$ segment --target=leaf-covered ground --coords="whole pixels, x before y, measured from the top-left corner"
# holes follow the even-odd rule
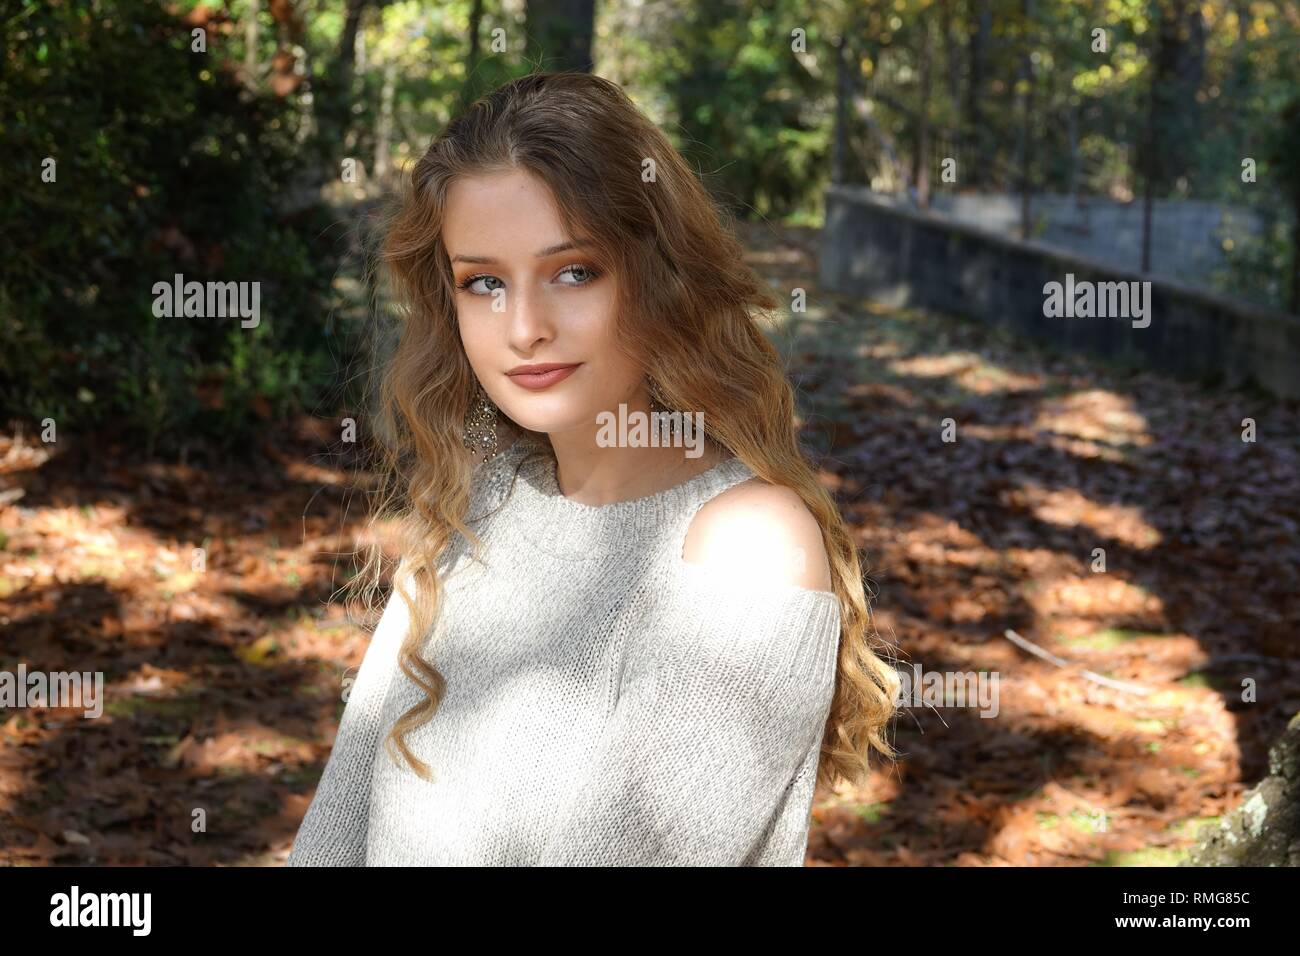
[[[809,307],[782,328],[811,442],[828,452],[822,471],[855,529],[877,589],[876,622],[909,670],[998,673],[998,714],[981,717],[981,708],[905,708],[894,740],[905,756],[863,791],[820,795],[809,854],[816,864],[1153,865],[1177,862],[1201,823],[1222,814],[1265,769],[1266,749],[1300,707],[1300,445],[1296,404],[1254,394],[1211,390],[1033,346],[968,320],[879,308],[817,289],[814,232],[754,230],[748,238],[755,260],[783,293],[806,287]],[[1061,666],[1033,656],[1003,637],[1008,628],[1068,663]],[[1084,671],[1136,684],[1141,691],[1113,689],[1082,677]],[[1241,440],[1246,418],[1256,422],[1256,442]],[[945,419],[955,424],[956,441],[942,441]]]
[[[803,287],[808,306],[771,331],[790,357],[809,445],[825,453],[821,468],[867,556],[878,627],[910,670],[998,674],[997,716],[976,706],[903,709],[892,735],[902,759],[877,771],[864,791],[818,792],[808,856],[813,865],[1107,865],[1175,863],[1200,823],[1220,815],[1262,771],[1266,747],[1300,706],[1300,656],[1297,652],[1300,480],[1296,404],[1117,370],[1091,359],[1057,355],[959,318],[880,308],[818,289],[813,230],[746,230],[752,259],[784,297]],[[107,683],[104,716],[88,720],[73,710],[16,709],[0,712],[0,864],[274,864],[283,860],[329,750],[342,706],[340,688],[365,651],[366,633],[333,601],[361,529],[360,500],[337,456],[337,422],[301,420],[236,466],[199,447],[182,463],[143,459],[137,449],[63,434],[53,450],[12,427],[0,436],[0,669],[104,671]],[[1003,635],[1010,628],[1064,664],[1030,655]],[[1085,671],[1133,685],[1119,690],[1083,676]],[[1242,442],[1244,418],[1255,419],[1258,441]],[[942,441],[943,420],[952,419],[957,440]]]

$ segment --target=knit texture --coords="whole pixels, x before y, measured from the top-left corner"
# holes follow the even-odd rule
[[[803,865],[820,745],[832,698],[841,625],[838,600],[829,592],[733,581],[681,558],[689,522],[705,502],[754,473],[735,456],[657,495],[593,508],[561,494],[550,449],[526,436],[475,473],[467,522],[483,541],[482,561],[459,535],[440,567],[444,589],[440,611],[421,652],[448,679],[445,694],[433,719],[406,737],[410,748],[431,767],[432,783],[389,758],[381,743],[396,719],[424,695],[398,668],[397,655],[409,619],[405,601],[392,592],[351,690],[329,760],[288,857],[288,865]]]

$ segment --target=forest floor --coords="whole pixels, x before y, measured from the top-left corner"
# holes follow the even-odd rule
[[[819,790],[808,851],[810,865],[1174,865],[1185,853],[1199,824],[1216,819],[1264,772],[1266,748],[1300,707],[1300,533],[1300,452],[1296,403],[1172,381],[1014,340],[970,320],[878,306],[818,288],[815,229],[745,228],[750,259],[784,299],[804,288],[808,306],[770,331],[790,362],[806,438],[866,557],[877,627],[909,674],[983,675],[990,697],[945,707],[907,700],[891,734],[901,758],[876,770],[864,789]],[[362,501],[337,450],[338,422],[308,417],[286,426],[238,465],[198,449],[184,462],[142,458],[136,449],[60,437],[60,453],[13,429],[0,435],[0,669],[103,671],[107,687],[102,718],[57,709],[0,709],[0,864],[274,865],[283,861],[323,767],[343,705],[339,689],[363,656],[367,635],[335,600],[363,530]],[[1031,655],[1005,636],[1009,630],[1056,656],[1056,663]],[[1256,422],[1256,442],[1241,440],[1245,418]],[[957,440],[942,440],[948,418]]]

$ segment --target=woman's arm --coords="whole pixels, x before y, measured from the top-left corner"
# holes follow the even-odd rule
[[[332,751],[287,860],[287,866],[365,866],[370,789],[374,760],[380,746],[382,707],[391,680],[397,669],[397,656],[408,627],[409,615],[405,601],[394,587],[368,647],[346,703]]]
[[[791,587],[745,588],[694,569],[684,570],[680,599],[668,602],[673,611],[635,637],[616,708],[605,728],[595,759],[571,804],[562,811],[539,865],[740,865],[761,839],[809,749],[820,745],[833,694],[840,626],[839,606],[831,594]]]

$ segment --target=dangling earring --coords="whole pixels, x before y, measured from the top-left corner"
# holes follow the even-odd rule
[[[497,429],[498,408],[490,399],[480,383],[476,380],[476,392],[466,416],[462,439],[466,448],[478,455],[485,455],[484,461],[491,460],[497,453]]]

